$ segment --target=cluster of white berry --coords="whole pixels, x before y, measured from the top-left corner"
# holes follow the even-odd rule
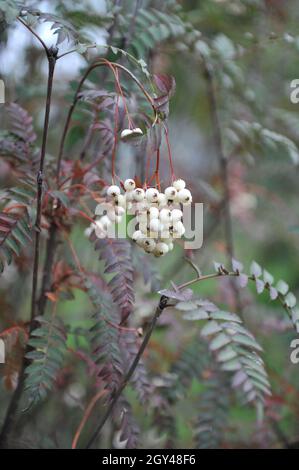
[[[91,225],[85,232],[88,237],[92,232],[94,230],[97,237],[102,239],[108,236],[108,228],[114,224],[119,224],[126,212],[127,204],[125,196],[121,194],[121,190],[117,185],[113,185],[107,188],[107,194],[108,204],[102,207],[105,209],[106,214],[95,220],[94,224]],[[101,209],[101,204],[99,206]]]
[[[158,257],[162,256],[169,252],[173,249],[173,239],[182,237],[186,231],[182,221],[183,213],[180,208],[180,204],[185,205],[191,204],[192,200],[192,196],[190,191],[186,187],[185,181],[180,179],[173,182],[173,186],[167,187],[163,193],[154,188],[143,189],[137,186],[133,179],[127,179],[124,183],[125,194],[121,194],[121,188],[115,185],[108,187],[107,194],[112,209],[108,209],[107,213],[95,221],[95,231],[98,238],[106,238],[109,226],[113,223],[120,223],[126,210],[131,214],[136,215],[136,229],[132,236],[132,240],[146,252]],[[92,227],[86,230],[92,230]]]

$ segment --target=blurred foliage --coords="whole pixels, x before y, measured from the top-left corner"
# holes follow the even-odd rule
[[[14,104],[1,106],[0,163],[1,207],[0,261],[4,270],[0,278],[0,335],[7,347],[8,363],[0,367],[2,376],[0,418],[3,422],[20,371],[30,315],[33,248],[30,240],[33,236],[35,180],[43,128],[47,72],[45,55],[36,38],[20,41],[31,34],[14,18],[18,15],[50,45],[57,45],[60,54],[75,50],[57,61],[46,160],[45,193],[41,231],[42,258],[40,266],[49,266],[46,313],[28,343],[33,349],[26,357],[33,361],[27,371],[27,395],[22,398],[16,431],[9,441],[8,447],[69,448],[88,404],[102,388],[108,393],[114,392],[140,347],[140,330],[146,327],[156,307],[159,287],[168,289],[171,281],[178,285],[195,277],[189,259],[204,272],[212,272],[215,259],[232,269],[223,205],[229,203],[232,222],[234,256],[246,266],[245,272],[261,280],[241,290],[225,276],[192,285],[195,305],[165,309],[137,371],[96,443],[98,447],[189,448],[217,447],[236,448],[299,447],[298,366],[290,361],[290,343],[296,334],[278,302],[270,300],[269,292],[282,278],[296,295],[299,289],[298,252],[298,186],[299,140],[297,108],[290,100],[291,82],[297,75],[299,46],[298,13],[295,2],[274,0],[167,0],[39,1],[23,3],[1,0],[0,5],[1,75],[6,85],[6,100]],[[62,177],[84,182],[83,193],[54,188],[56,163],[63,126],[78,83],[89,63],[100,56],[128,67],[151,93],[157,92],[149,74],[170,74],[176,78],[176,93],[163,109],[168,122],[176,176],[187,180],[195,201],[204,202],[204,241],[201,249],[186,253],[179,242],[172,253],[160,260],[144,256],[125,239],[125,248],[118,246],[112,256],[107,248],[100,247],[101,259],[84,233],[89,224],[82,212],[92,217],[105,180],[111,178],[111,159],[114,80],[107,70],[93,70],[73,116],[62,163]],[[122,86],[135,121],[147,132],[148,140],[137,145],[120,145],[117,157],[117,175],[144,179],[147,146],[160,146],[160,136],[148,132],[150,110],[137,87],[122,74]],[[211,95],[211,79],[228,176],[229,202],[219,159]],[[105,399],[98,400],[77,445],[82,447],[104,413]],[[53,262],[47,265],[46,248],[51,235],[53,210],[61,231]],[[236,345],[232,339],[226,350],[213,341],[224,328],[234,329],[248,342]],[[260,388],[255,395],[236,383],[245,362]],[[169,184],[166,143],[161,146],[161,182]],[[290,302],[289,314],[294,302],[286,287],[280,283],[277,294],[282,302]],[[130,314],[125,334],[113,326],[120,321],[120,309]],[[111,292],[115,273],[120,271],[122,298]],[[268,271],[258,273],[251,263],[255,260]],[[294,310],[293,319],[298,334],[298,311]],[[94,122],[106,124],[94,132]],[[228,357],[219,359],[218,348]],[[235,387],[231,386],[231,372],[235,378]]]

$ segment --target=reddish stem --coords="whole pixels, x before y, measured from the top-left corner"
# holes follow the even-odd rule
[[[171,150],[168,133],[168,130],[165,124],[163,124],[165,135],[167,145],[169,162],[170,166],[171,176],[171,181],[172,183],[175,179],[175,176],[173,166],[173,164]]]

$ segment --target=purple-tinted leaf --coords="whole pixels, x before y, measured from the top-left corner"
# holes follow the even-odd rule
[[[278,295],[278,293],[277,289],[272,286],[270,286],[269,293],[270,291],[270,296],[271,300],[273,300],[277,299]]]
[[[247,378],[247,376],[243,370],[239,370],[234,376],[232,382],[232,386],[235,388],[239,387]]]
[[[159,291],[158,290],[158,294],[174,299],[182,301],[187,301],[191,300],[193,296],[193,292],[191,289],[177,290],[164,289]]]
[[[174,77],[166,74],[155,74],[153,78],[154,78],[154,82],[160,92],[164,95],[168,95],[170,98],[175,92],[176,85]]]
[[[268,271],[264,270],[263,275],[264,282],[267,284],[272,285],[273,281],[274,283],[274,278]]]
[[[215,271],[217,272],[221,272],[222,271],[223,265],[220,263],[214,261],[213,263]]]
[[[289,292],[285,298],[285,302],[288,307],[291,308],[295,307],[295,306],[297,302],[295,295],[291,292]]]
[[[287,293],[289,289],[289,288],[288,284],[284,281],[283,280],[279,280],[276,286],[277,291],[281,294],[285,296]]]
[[[207,336],[212,335],[221,331],[222,331],[220,324],[215,321],[211,320],[213,321],[208,321],[201,331],[201,336]]]
[[[242,272],[243,270],[243,264],[235,259],[233,257],[232,261],[232,265],[234,273],[235,272]]]
[[[208,300],[204,300],[200,299],[195,301],[197,306],[201,307],[206,311],[210,313],[213,312],[218,311],[219,309],[217,306]]]
[[[250,268],[250,272],[253,276],[257,277],[261,276],[262,272],[262,269],[259,264],[254,261],[253,261]]]
[[[124,239],[114,239],[97,239],[95,245],[95,249],[100,251],[100,259],[105,262],[105,272],[115,273],[115,276],[109,281],[108,285],[114,301],[118,304],[121,309],[122,315],[122,323],[129,316],[132,310],[134,301],[133,278],[133,269],[131,257],[131,247],[129,242]]]
[[[183,316],[184,319],[193,321],[196,320],[205,320],[209,319],[209,315],[208,314],[205,310],[201,309],[197,309],[195,310],[191,310],[186,312]]]

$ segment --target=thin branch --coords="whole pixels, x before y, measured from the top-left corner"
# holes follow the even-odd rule
[[[199,268],[189,257],[185,256],[184,259],[187,263],[189,263],[196,273],[198,278],[201,276],[201,272]]]
[[[49,50],[45,43],[44,42],[36,32],[25,22],[19,17],[18,16],[18,21],[24,25],[31,33],[34,37],[35,36],[40,43],[43,47],[47,55],[48,55]]]
[[[57,54],[57,49],[50,49],[48,55],[48,78],[47,93],[45,114],[44,123],[42,143],[39,168],[37,179],[37,210],[35,224],[35,239],[34,262],[33,272],[32,291],[31,314],[31,322],[34,321],[36,308],[36,298],[37,284],[39,260],[40,227],[42,207],[42,195],[44,174],[43,174],[45,157],[49,125],[49,120],[54,73]]]
[[[90,439],[87,444],[86,449],[90,448],[99,435],[104,425],[111,414],[115,405],[121,394],[124,389],[127,385],[135,371],[138,365],[142,355],[148,344],[157,322],[164,309],[167,307],[168,297],[162,296],[157,307],[154,315],[152,319],[149,327],[137,354],[127,373],[125,375],[118,389],[115,393],[111,401],[98,426]]]
[[[93,396],[88,405],[85,411],[81,421],[77,429],[72,442],[72,449],[76,449],[80,436],[88,419],[89,418],[92,411],[97,402],[107,393],[107,390],[103,389],[96,393],[98,394]]]
[[[49,233],[49,237],[47,241],[46,248],[45,262],[44,262],[42,282],[40,291],[40,295],[38,301],[38,315],[43,316],[46,306],[47,302],[47,298],[45,294],[50,288],[51,276],[51,272],[54,259],[55,252],[56,246],[57,225],[52,221],[50,226]]]
[[[33,269],[32,286],[31,309],[31,313],[29,331],[29,337],[35,326],[36,308],[36,298],[38,278],[39,259],[40,249],[40,226],[42,207],[43,174],[46,151],[47,140],[49,124],[49,119],[54,73],[57,55],[57,49],[46,49],[48,64],[48,74],[47,93],[43,132],[41,153],[40,157],[39,170],[37,176],[37,208],[35,224],[35,235],[34,254]],[[27,352],[29,352],[30,347],[26,346],[21,369],[19,375],[18,384],[14,392],[7,410],[0,435],[0,449],[4,445],[13,429],[19,404],[24,388],[25,374],[25,370],[28,364],[26,357]]]

